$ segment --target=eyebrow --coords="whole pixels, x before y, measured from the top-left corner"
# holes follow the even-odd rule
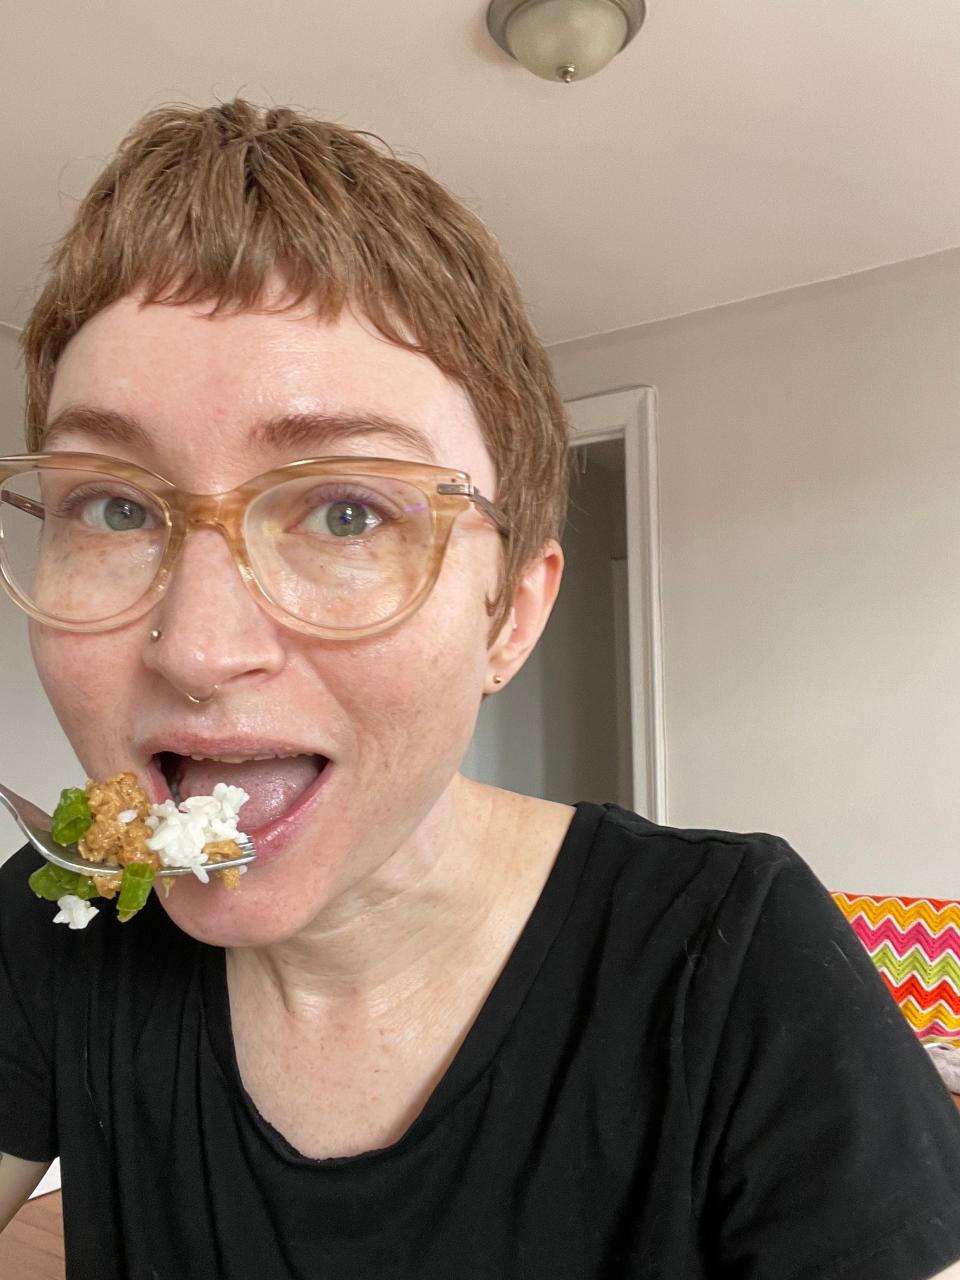
[[[42,443],[45,450],[49,450],[56,437],[71,431],[78,431],[93,437],[98,443],[128,445],[144,450],[149,450],[154,445],[147,432],[130,416],[113,411],[102,410],[80,406],[71,406],[58,413],[47,425],[43,432]]]
[[[438,461],[431,439],[424,431],[410,423],[379,414],[366,414],[305,412],[277,416],[256,424],[249,432],[246,443],[254,448],[306,450],[311,453],[329,450],[341,442],[366,435],[382,437],[401,447],[414,450],[433,463]],[[153,450],[155,444],[148,431],[132,416],[116,411],[80,405],[67,407],[54,417],[44,432],[43,447],[48,450],[57,437],[69,432],[81,432],[102,444],[117,444],[145,451]]]
[[[387,416],[376,414],[330,414],[308,412],[283,415],[265,421],[254,427],[248,435],[248,444],[265,448],[296,448],[300,450],[328,449],[344,440],[369,434],[385,437],[395,444],[423,455],[434,464],[438,462],[433,443],[425,432],[412,424]]]

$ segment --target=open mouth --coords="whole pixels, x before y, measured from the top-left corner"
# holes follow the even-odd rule
[[[153,757],[154,764],[165,780],[172,799],[177,803],[196,795],[211,795],[217,782],[240,787],[250,796],[241,812],[240,825],[249,835],[277,823],[297,807],[299,801],[311,790],[330,762],[325,756],[311,754],[267,754],[261,755],[204,757],[181,755],[171,751],[161,751]]]

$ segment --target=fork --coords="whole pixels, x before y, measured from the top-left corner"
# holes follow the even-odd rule
[[[64,869],[88,876],[122,874],[123,867],[111,864],[96,864],[82,858],[76,851],[76,844],[62,846],[54,841],[51,834],[52,816],[0,783],[0,805],[9,812],[23,833],[38,852],[48,861]],[[256,856],[255,844],[248,836],[236,840],[244,855],[230,860],[204,863],[205,869],[217,871],[250,863]],[[193,867],[161,867],[155,872],[158,877],[180,876],[193,873]]]

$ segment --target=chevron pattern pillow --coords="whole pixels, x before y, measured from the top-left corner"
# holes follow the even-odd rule
[[[864,946],[905,1017],[926,1046],[948,1045],[960,1051],[960,901],[836,893],[832,896]]]

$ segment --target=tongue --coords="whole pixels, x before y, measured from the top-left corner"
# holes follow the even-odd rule
[[[251,796],[241,809],[238,822],[240,830],[246,832],[255,831],[283,814],[318,776],[319,762],[315,756],[298,756],[292,758],[232,763],[221,763],[210,760],[195,761],[187,757],[182,757],[177,778],[182,799],[200,795],[211,795],[216,784],[220,782],[240,787]]]

